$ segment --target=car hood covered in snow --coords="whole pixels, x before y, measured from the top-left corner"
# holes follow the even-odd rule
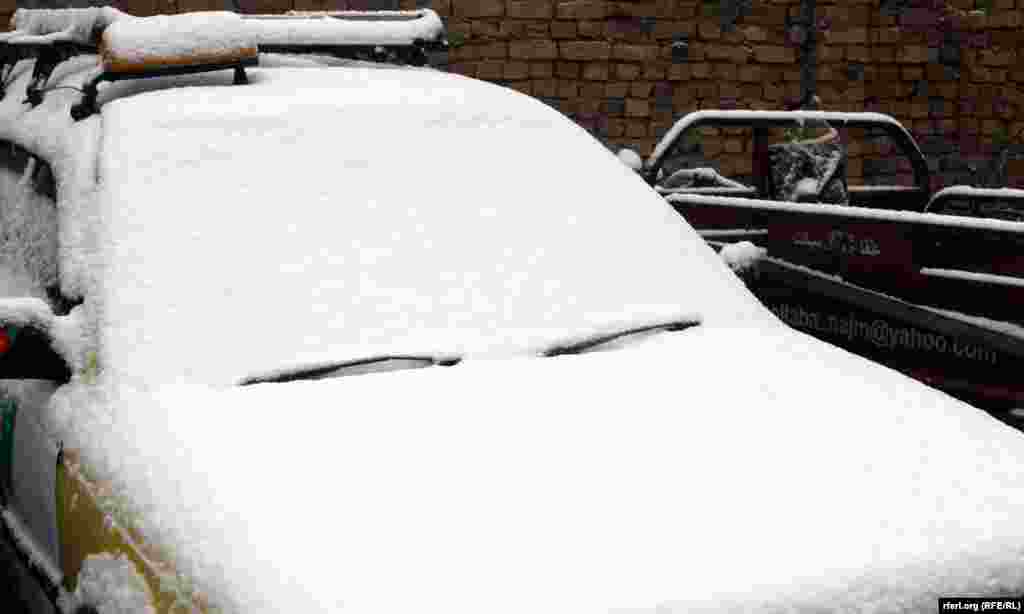
[[[1017,594],[1024,586],[1024,441],[1019,434],[982,413],[877,365],[783,328],[767,328],[759,336],[735,329],[699,327],[635,340],[615,349],[574,356],[467,361],[458,366],[211,391],[183,386],[102,399],[121,415],[114,427],[82,447],[108,451],[99,466],[110,466],[131,505],[123,511],[153,543],[172,545],[177,568],[190,572],[213,602],[239,612],[339,612],[549,613],[777,611],[932,611],[940,594]],[[96,402],[101,385],[91,390],[67,388],[55,405],[65,411]]]

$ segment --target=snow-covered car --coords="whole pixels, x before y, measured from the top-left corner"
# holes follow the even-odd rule
[[[933,611],[941,596],[1007,597],[1024,591],[1024,436],[978,410],[892,371],[788,328],[754,298],[723,261],[662,198],[583,130],[540,101],[492,84],[432,70],[261,54],[237,86],[232,71],[115,81],[97,90],[96,113],[72,119],[86,81],[97,79],[96,55],[79,55],[57,65],[36,107],[22,103],[34,60],[15,65],[0,110],[0,138],[23,154],[24,166],[2,169],[4,256],[12,296],[0,302],[3,403],[3,524],[51,597],[69,612],[87,604],[102,612],[614,613],[836,611]],[[13,359],[28,350],[51,361],[45,369]],[[170,31],[138,25],[158,41]]]

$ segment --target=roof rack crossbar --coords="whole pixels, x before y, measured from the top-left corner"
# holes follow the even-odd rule
[[[89,52],[93,50],[74,42],[68,41],[57,41],[50,43],[31,43],[22,45],[29,47],[36,47],[35,61],[33,69],[31,82],[26,89],[26,102],[34,107],[42,103],[43,97],[43,91],[52,73],[60,63],[84,52]]]
[[[28,102],[34,106],[42,102],[42,90],[56,66],[65,60],[83,53],[95,53],[92,47],[75,42],[62,40],[49,42],[20,42],[0,41],[0,100],[5,97],[8,80],[14,67],[19,61],[27,59],[36,59],[31,82],[26,91]]]
[[[425,66],[428,62],[428,52],[448,48],[445,44],[436,42],[417,41],[412,44],[386,44],[382,45],[358,44],[259,44],[259,53],[302,54],[316,54],[345,59],[395,63],[417,66]]]
[[[238,85],[244,85],[250,82],[244,68],[258,65],[258,57],[248,57],[229,63],[187,65],[158,67],[137,71],[104,71],[86,83],[83,88],[84,93],[80,102],[71,108],[71,116],[76,122],[97,112],[97,102],[99,84],[105,81],[114,82],[124,80],[129,80],[210,72],[230,69],[234,71],[233,84]]]

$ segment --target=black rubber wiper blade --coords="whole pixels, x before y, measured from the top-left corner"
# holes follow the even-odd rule
[[[300,380],[319,379],[334,373],[350,368],[363,366],[390,361],[405,361],[422,362],[424,367],[435,366],[452,366],[458,364],[462,357],[423,355],[382,355],[320,365],[309,368],[304,368],[264,375],[250,376],[240,381],[238,385],[242,386],[263,383],[283,383]],[[343,372],[337,375],[345,375]]]
[[[578,354],[598,346],[623,337],[639,333],[661,331],[681,331],[701,324],[700,319],[682,319],[668,322],[627,328],[613,332],[596,335],[573,343],[555,346],[543,352],[543,356],[548,357],[572,354]]]

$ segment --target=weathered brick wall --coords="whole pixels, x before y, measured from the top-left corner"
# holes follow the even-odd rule
[[[445,19],[453,46],[442,65],[451,71],[499,83],[539,98],[567,115],[611,147],[629,146],[646,155],[675,120],[699,108],[778,109],[801,94],[797,42],[787,25],[800,14],[799,0],[753,0],[732,26],[721,14],[729,10],[717,0],[118,0],[112,4],[136,15],[238,7],[245,12],[280,12],[292,9],[388,9],[430,6]],[[1024,0],[885,0],[884,6],[903,5],[895,10],[881,8],[877,0],[817,0],[816,88],[826,109],[845,111],[877,110],[894,116],[912,131],[925,152],[938,185],[977,180],[969,166],[985,167],[999,147],[1024,129],[1024,37],[1019,33],[1024,21]],[[700,158],[728,175],[747,176],[751,172],[749,144],[740,130],[705,130],[700,142]],[[887,160],[886,144],[852,140],[848,172],[853,182],[870,175],[909,183],[909,165]],[[1024,159],[1010,160],[1008,181],[1024,186]],[[73,4],[85,0],[23,0],[23,4]],[[986,14],[968,14],[983,3]],[[0,11],[13,9],[13,4],[0,5]],[[1024,149],[1010,156],[1024,158]]]
[[[539,98],[565,113],[611,146],[630,146],[646,154],[674,120],[698,108],[778,109],[801,94],[796,44],[788,35],[787,22],[799,15],[799,0],[758,0],[733,28],[723,29],[713,2],[644,0],[625,2],[594,0],[434,0],[431,6],[445,17],[454,43],[450,56],[451,71],[501,83]],[[993,157],[993,146],[1024,129],[1024,71],[1015,64],[1024,57],[1024,36],[1019,35],[1024,7],[1023,0],[994,0],[984,15],[966,14],[975,8],[975,0],[952,0],[947,3],[911,2],[895,15],[886,15],[873,0],[818,0],[817,89],[826,109],[845,111],[875,110],[893,115],[912,131],[925,150],[938,185],[977,179],[967,171],[968,165],[983,166]],[[702,155],[726,174],[745,175],[751,172],[746,140],[736,131],[705,130],[701,143]],[[909,165],[886,162],[886,144],[855,142],[850,153],[849,176],[859,182],[866,174],[909,183]],[[1010,162],[1010,180],[1024,181],[1020,162]],[[687,41],[686,54],[681,53],[680,41]]]

